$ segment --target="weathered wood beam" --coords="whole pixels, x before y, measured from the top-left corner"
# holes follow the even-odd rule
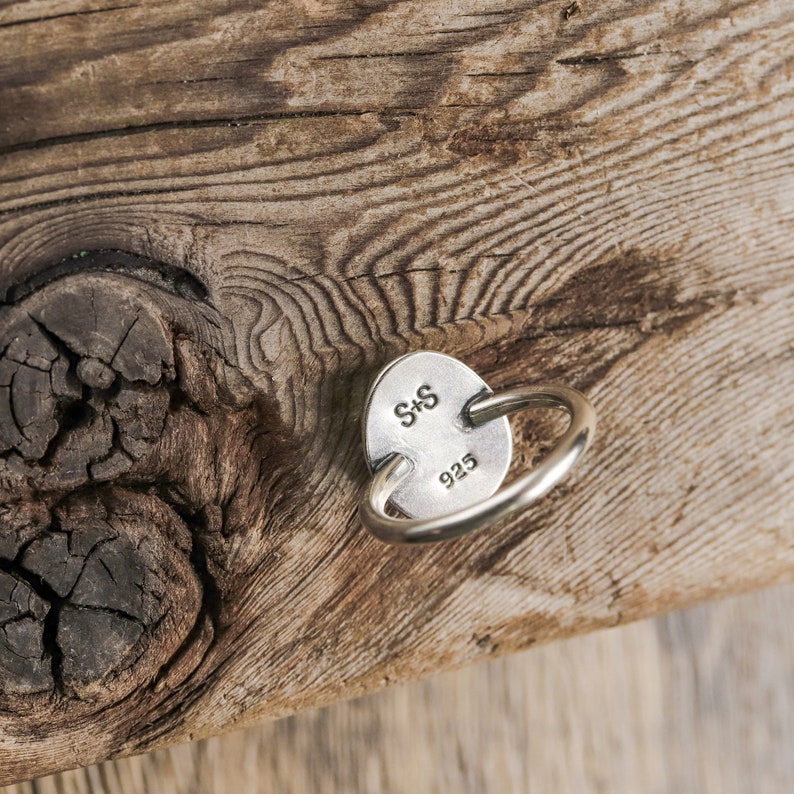
[[[237,3],[95,4],[80,2],[4,3],[0,10],[0,779],[6,782],[211,733],[267,715],[280,715],[498,653],[783,580],[793,574],[794,285],[790,239],[794,223],[794,9],[780,2],[567,2],[259,3]],[[587,391],[600,414],[599,438],[574,476],[532,510],[481,534],[432,548],[387,548],[364,533],[354,512],[366,475],[357,430],[367,382],[388,358],[415,348],[438,349],[464,359],[496,387],[555,379]],[[526,466],[553,439],[555,423],[528,415],[515,423],[517,465]]]

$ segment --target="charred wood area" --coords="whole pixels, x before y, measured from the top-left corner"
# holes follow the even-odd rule
[[[82,252],[12,289],[0,313],[0,496],[0,700],[3,710],[24,719],[25,731],[44,737],[53,729],[129,699],[141,685],[166,693],[196,669],[224,623],[224,604],[236,575],[227,562],[230,539],[244,537],[260,526],[273,472],[279,470],[279,419],[266,399],[254,400],[254,389],[224,355],[223,321],[208,303],[202,286],[187,273],[120,252]]]

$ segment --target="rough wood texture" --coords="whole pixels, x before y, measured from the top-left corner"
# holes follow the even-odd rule
[[[656,794],[780,794],[794,789],[794,711],[790,708],[794,698],[794,587],[784,586],[562,642],[378,694],[215,738],[4,789],[5,794],[235,794],[240,791],[262,794],[301,794],[318,791],[330,794],[481,794],[485,792],[580,794],[629,791]]]
[[[566,2],[254,3],[87,4],[77,1],[0,4],[0,477],[3,543],[0,568],[0,779],[8,781],[207,734],[263,716],[284,714],[454,665],[793,577],[794,282],[789,242],[794,218],[793,7],[783,2]],[[368,381],[386,359],[420,346],[463,357],[496,387],[554,378],[588,391],[601,417],[599,438],[575,476],[534,509],[488,532],[436,548],[388,549],[365,535],[355,517],[355,503],[366,476],[359,444],[358,415]],[[517,465],[526,465],[550,440],[555,424],[525,416],[516,424]]]

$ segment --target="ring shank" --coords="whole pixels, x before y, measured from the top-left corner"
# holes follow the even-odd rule
[[[570,387],[546,385],[513,390],[480,398],[470,404],[468,410],[470,421],[477,426],[521,410],[536,408],[552,408],[564,410],[570,417],[569,427],[550,453],[532,470],[482,502],[444,516],[421,520],[390,517],[384,510],[392,492],[411,473],[413,466],[409,459],[398,453],[390,457],[375,473],[367,488],[359,508],[360,518],[369,531],[382,541],[393,544],[432,542],[453,538],[485,527],[540,498],[563,478],[592,441],[596,423],[595,410],[584,395]]]

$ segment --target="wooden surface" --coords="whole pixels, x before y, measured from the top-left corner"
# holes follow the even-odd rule
[[[779,0],[647,0],[387,3],[239,2],[114,4],[43,0],[0,4],[0,505],[2,514],[0,681],[0,780],[7,782],[214,733],[269,715],[283,715],[482,658],[792,578],[794,571],[794,446],[794,284],[790,241],[794,217],[794,6]],[[587,391],[600,416],[598,439],[573,477],[534,508],[492,530],[438,548],[387,549],[363,532],[354,512],[366,475],[359,443],[359,411],[370,377],[391,357],[417,347],[441,350],[465,359],[496,388],[553,379]],[[525,416],[515,422],[517,467],[529,465],[556,432],[550,419]]]
[[[227,794],[241,791],[286,794],[316,792],[354,794],[481,794],[485,792],[583,794],[630,792],[653,794],[780,794],[794,789],[794,629],[790,618],[794,605],[794,588],[786,586],[566,641],[349,702],[212,739],[6,788],[5,794]]]

